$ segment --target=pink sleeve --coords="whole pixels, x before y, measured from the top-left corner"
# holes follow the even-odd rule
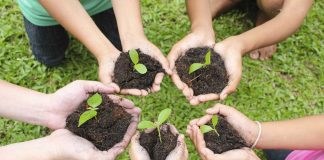
[[[297,150],[292,152],[287,156],[286,160],[324,160],[324,151],[322,150],[314,151],[316,150]]]

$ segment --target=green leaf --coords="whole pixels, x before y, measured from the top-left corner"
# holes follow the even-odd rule
[[[149,121],[141,121],[138,125],[139,126],[136,128],[141,129],[155,128],[156,126],[153,122]]]
[[[134,66],[135,70],[141,74],[145,74],[147,71],[147,69],[145,65],[140,63],[135,65]]]
[[[205,56],[205,65],[210,65],[211,63],[211,52],[209,49]]]
[[[87,100],[87,104],[93,108],[95,108],[99,106],[102,102],[102,96],[98,93],[97,93],[92,96]]]
[[[133,49],[129,51],[129,55],[131,59],[131,61],[134,62],[132,63],[136,65],[139,61],[139,57],[138,52],[134,49]]]
[[[200,127],[200,131],[204,134],[213,130],[213,128],[207,125],[203,125],[201,126]]]
[[[79,122],[78,127],[79,127],[83,124],[89,120],[93,118],[97,115],[97,111],[91,110],[87,110],[89,111],[86,111],[82,114],[81,115],[79,119]]]
[[[216,127],[216,126],[218,123],[218,117],[215,115],[213,115],[212,118],[212,123],[214,127],[215,129]]]
[[[160,125],[164,123],[169,117],[171,113],[171,109],[167,108],[167,109],[162,110],[159,115],[158,118],[157,122],[159,123],[157,124],[161,124]]]
[[[189,74],[190,74],[203,67],[204,65],[205,64],[198,63],[195,63],[191,64],[191,65],[189,69]]]

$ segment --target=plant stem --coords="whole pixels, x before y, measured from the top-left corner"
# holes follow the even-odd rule
[[[214,128],[215,133],[219,136],[220,136],[216,129]]]
[[[160,131],[160,126],[158,125],[157,127],[159,139],[160,141],[161,144],[162,142]]]

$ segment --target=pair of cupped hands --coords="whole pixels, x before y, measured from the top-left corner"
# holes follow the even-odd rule
[[[145,149],[139,143],[139,132],[136,131],[141,110],[130,101],[111,94],[116,92],[115,88],[95,81],[89,81],[77,80],[56,91],[55,93],[46,95],[45,99],[48,104],[44,104],[43,113],[47,118],[42,124],[51,129],[55,130],[51,135],[47,137],[47,148],[54,159],[96,160],[112,160],[122,153],[131,141],[131,146],[129,150],[131,159],[134,160],[150,160],[149,156]],[[131,123],[122,141],[107,151],[100,151],[90,142],[76,135],[65,129],[66,121],[67,117],[79,107],[79,105],[83,102],[94,92],[99,92],[108,96],[116,103],[123,107],[125,111],[132,115]],[[249,146],[255,142],[258,132],[258,125],[254,122],[238,111],[231,107],[220,104],[216,104],[213,108],[208,109],[205,116],[201,118],[192,120],[188,126],[186,132],[195,146],[202,159],[207,160],[222,159],[233,160],[241,159],[252,160],[257,160],[258,158],[250,149],[246,148],[228,151],[222,154],[215,154],[207,148],[202,134],[198,127],[209,122],[214,114],[223,116],[239,133],[245,140]],[[178,136],[177,144],[174,150],[171,151],[166,160],[185,160],[189,157],[185,141],[183,135],[178,132],[174,126],[168,124],[170,129],[171,133]],[[145,131],[150,133],[150,130]]]
[[[213,33],[207,34],[196,32],[192,32],[185,37],[173,46],[167,57],[166,58],[157,47],[145,38],[136,39],[132,44],[123,46],[124,51],[137,48],[141,49],[143,53],[149,55],[161,63],[162,67],[168,75],[170,75],[177,88],[181,90],[191,105],[197,105],[207,101],[220,99],[223,100],[231,93],[235,91],[240,81],[242,72],[242,59],[243,51],[237,37],[233,36],[215,44],[215,38]],[[182,82],[176,71],[175,63],[177,59],[185,54],[188,49],[198,47],[203,47],[205,46],[210,47],[220,54],[225,63],[225,67],[229,76],[229,81],[227,85],[220,94],[216,94],[212,93],[203,95],[194,96],[193,90],[186,84]],[[158,73],[155,78],[155,80],[151,88],[147,90],[131,89],[120,89],[117,84],[113,83],[114,69],[115,63],[119,57],[119,53],[108,54],[104,57],[98,59],[99,67],[99,77],[100,81],[107,85],[113,86],[118,93],[140,96],[145,96],[152,92],[156,92],[160,90],[160,85],[163,79],[164,73]]]

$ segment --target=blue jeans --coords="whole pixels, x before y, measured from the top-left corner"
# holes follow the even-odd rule
[[[35,25],[30,22],[24,17],[24,23],[26,31],[28,35],[29,41],[33,54],[37,60],[49,67],[57,66],[62,63],[65,57],[65,51],[67,50],[69,43],[69,36],[67,32],[61,25],[47,26],[39,26]],[[116,19],[114,13],[112,9],[107,10],[92,16],[95,23],[102,32],[112,43],[117,49],[121,50],[122,48],[120,40],[119,35]]]
[[[264,153],[267,159],[268,160],[285,160],[287,157],[292,151],[290,150],[273,150],[267,149],[269,150],[263,150]]]

